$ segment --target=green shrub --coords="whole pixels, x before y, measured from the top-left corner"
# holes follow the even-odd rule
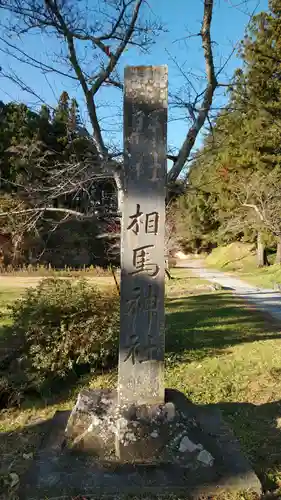
[[[25,295],[11,307],[12,319],[12,329],[15,334],[24,336],[25,342],[24,350],[31,369],[37,373],[37,378],[42,380],[52,378],[65,377],[72,371],[76,372],[80,365],[88,365],[89,369],[93,370],[115,364],[117,360],[117,353],[119,326],[119,298],[114,290],[107,292],[101,292],[95,287],[82,280],[75,282],[70,280],[50,278],[44,280],[34,289],[28,289]]]
[[[33,381],[28,379],[28,375],[23,370],[15,374],[12,370],[0,371],[0,408],[5,408],[13,406],[19,406],[24,398],[24,394],[30,390],[33,386]]]

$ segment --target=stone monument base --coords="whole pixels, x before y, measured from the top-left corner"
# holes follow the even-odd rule
[[[180,392],[173,390],[166,390],[166,401],[163,406],[146,408],[144,406],[119,409],[116,404],[115,391],[82,391],[70,416],[68,412],[56,412],[50,430],[25,479],[20,498],[28,500],[46,498],[66,498],[89,494],[91,498],[112,497],[131,494],[138,495],[145,493],[163,495],[172,493],[183,494],[188,498],[199,499],[203,496],[210,497],[223,492],[252,491],[258,495],[262,494],[260,482],[241,452],[237,441],[229,429],[222,420],[219,412],[211,408],[202,408],[192,404]]]
[[[170,401],[160,405],[130,405],[118,406],[116,391],[104,390],[85,390],[80,393],[76,404],[67,423],[65,445],[68,449],[73,451],[87,453],[101,460],[131,463],[147,463],[151,464],[162,463],[180,463],[191,466],[193,462],[196,466],[198,461],[206,465],[212,465],[214,457],[200,444],[200,433],[193,419],[176,408],[174,403]]]

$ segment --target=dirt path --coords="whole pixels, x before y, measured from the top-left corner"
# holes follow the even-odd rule
[[[193,273],[201,278],[221,286],[226,290],[238,295],[245,300],[255,305],[257,309],[264,311],[271,315],[274,318],[281,321],[281,293],[277,292],[273,289],[262,288],[252,285],[250,285],[245,282],[226,273],[214,270],[204,268],[204,261],[188,260],[178,262],[178,267],[183,267],[191,269]]]

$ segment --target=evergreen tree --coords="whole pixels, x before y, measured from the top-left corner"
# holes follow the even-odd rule
[[[76,99],[71,99],[71,101],[69,113],[69,122],[68,127],[70,131],[70,132],[74,133],[73,132],[77,131],[78,127],[81,125],[81,121],[80,116],[78,103],[77,103]]]
[[[69,96],[67,92],[63,91],[59,99],[57,107],[54,111],[53,116],[52,123],[57,142],[61,145],[61,150],[62,152],[68,142],[68,126],[70,117],[69,102]]]
[[[54,112],[53,118],[53,122],[56,123],[64,123],[66,126],[69,120],[69,96],[67,92],[63,91],[59,99],[57,107]]]
[[[205,138],[204,145],[191,169],[188,181],[193,194],[189,196],[189,208],[196,205],[196,211],[201,210],[201,220],[208,220],[208,207],[202,204],[202,189],[212,207],[213,215],[216,219],[217,228],[214,233],[211,225],[205,226],[205,238],[219,243],[236,239],[257,240],[260,244],[263,236],[270,234],[277,238],[280,248],[277,254],[281,256],[281,219],[279,215],[281,211],[279,181],[281,177],[281,67],[280,63],[281,1],[270,1],[270,12],[263,12],[253,18],[241,47],[240,53],[244,62],[243,69],[235,73],[228,105],[213,123],[212,130]],[[198,226],[198,222],[194,214],[191,220],[194,229]],[[259,254],[263,255],[262,248]]]

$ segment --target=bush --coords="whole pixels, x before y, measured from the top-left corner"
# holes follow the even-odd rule
[[[87,365],[89,369],[93,370],[115,364],[117,360],[119,324],[119,298],[115,291],[101,292],[95,287],[82,280],[74,283],[70,280],[50,278],[44,280],[34,289],[27,290],[25,295],[11,307],[12,317],[12,330],[17,335],[22,335],[25,340],[24,352],[30,368],[36,372],[37,379],[64,378],[72,371],[77,372],[82,365]]]

